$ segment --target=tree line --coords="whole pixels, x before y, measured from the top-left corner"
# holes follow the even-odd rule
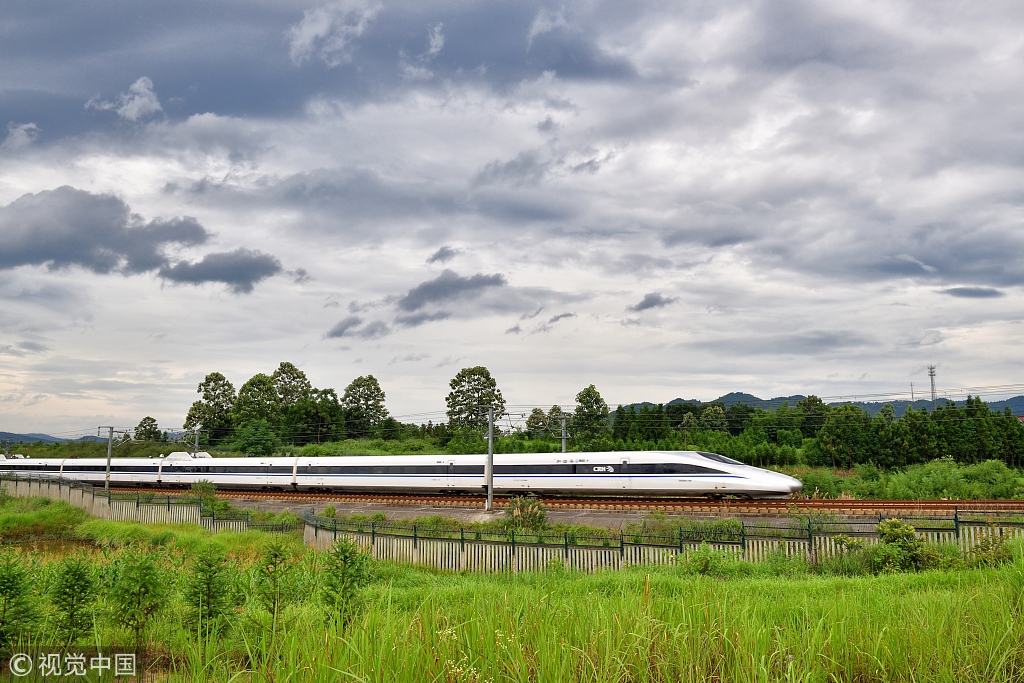
[[[550,452],[560,450],[563,424],[569,451],[632,450],[707,450],[758,466],[801,464],[845,468],[868,463],[884,468],[900,468],[948,456],[962,465],[997,459],[1011,466],[1024,465],[1024,424],[1008,411],[992,411],[979,397],[969,397],[962,406],[946,400],[933,411],[908,409],[899,419],[888,403],[876,416],[854,405],[829,406],[813,395],[770,411],[738,403],[732,405],[687,403],[609,407],[593,383],[577,392],[572,410],[533,408],[521,423],[496,432],[496,452]],[[190,406],[184,428],[199,431],[204,444],[229,445],[253,454],[269,454],[281,448],[364,438],[391,440],[422,439],[450,453],[481,453],[485,448],[489,408],[496,422],[508,417],[506,399],[486,366],[463,367],[450,381],[446,402],[446,422],[404,425],[387,412],[385,392],[374,375],[357,376],[339,396],[334,388],[315,389],[300,368],[283,361],[272,374],[255,374],[237,390],[221,372],[209,373],[196,389],[202,397]],[[161,439],[161,431],[152,418],[142,420],[134,438]]]

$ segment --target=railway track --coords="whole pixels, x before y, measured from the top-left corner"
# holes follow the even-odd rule
[[[993,500],[977,501],[931,500],[854,500],[838,499],[715,500],[674,498],[634,499],[540,497],[541,502],[550,510],[584,510],[626,512],[702,513],[724,515],[775,515],[791,512],[830,512],[846,515],[868,515],[914,513],[951,514],[955,511],[1024,512],[1024,501]],[[485,507],[485,497],[472,495],[360,494],[318,492],[220,490],[217,496],[232,499],[293,501],[314,504],[326,502],[361,505],[479,509]],[[118,491],[173,495],[183,493],[182,489],[117,487]],[[505,496],[494,496],[495,508],[507,507],[509,498]]]

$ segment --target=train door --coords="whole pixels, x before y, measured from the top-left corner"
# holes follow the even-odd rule
[[[455,463],[452,459],[447,462],[447,475],[446,479],[447,483],[447,488],[450,489],[456,488],[458,483],[457,478],[455,474]]]
[[[632,488],[632,478],[630,472],[630,460],[627,456],[620,459],[620,468],[618,473],[619,485],[620,489],[628,490]]]

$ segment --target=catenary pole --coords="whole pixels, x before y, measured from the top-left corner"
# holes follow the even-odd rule
[[[566,417],[563,415],[561,418],[561,441],[562,453],[566,453]]]
[[[105,477],[104,490],[109,491],[110,478],[111,472],[112,444],[114,431],[113,426],[108,426],[108,440],[107,455]]]
[[[494,410],[492,405],[488,409],[488,456],[486,468],[486,480],[487,492],[486,511],[493,511],[493,479],[494,461],[493,457],[494,417]]]

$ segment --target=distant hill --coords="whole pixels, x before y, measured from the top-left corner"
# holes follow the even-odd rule
[[[720,403],[727,409],[733,405],[739,403],[766,410],[774,410],[785,403],[794,408],[796,403],[806,397],[801,395],[763,399],[747,393],[731,392],[707,403]],[[931,400],[918,399],[914,401],[900,400],[876,402],[841,402],[829,403],[830,406],[855,405],[867,411],[872,415],[877,414],[886,403],[892,403],[896,417],[903,415],[909,405],[913,405],[914,410],[931,409]],[[990,409],[1000,411],[1009,406],[1013,415],[1024,415],[1024,395],[1004,400],[988,402]],[[687,399],[677,398],[670,401],[665,405],[688,403],[700,405],[706,403],[696,399]],[[632,404],[638,411],[642,406],[654,407],[655,403],[641,402]],[[965,401],[955,401],[956,405],[963,405]]]
[[[76,439],[67,439],[55,437],[49,435],[36,433],[21,434],[6,432],[0,432],[0,441],[5,440],[9,440],[13,443],[34,443],[41,442],[45,444],[98,441],[105,441],[105,439],[91,435],[80,437]]]

